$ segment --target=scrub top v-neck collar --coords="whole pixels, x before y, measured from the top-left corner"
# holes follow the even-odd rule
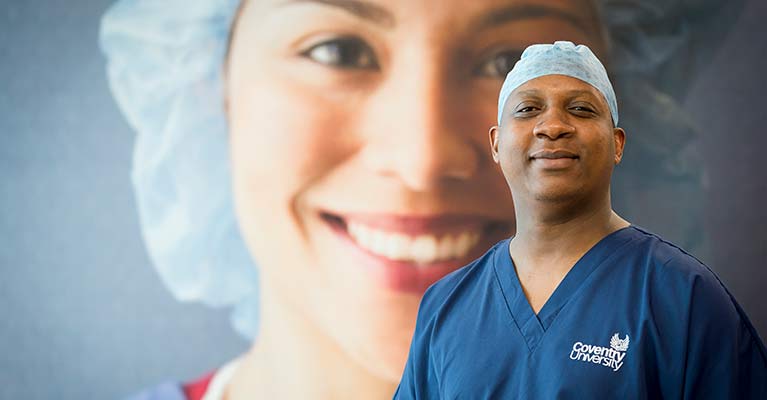
[[[510,314],[525,341],[530,352],[534,351],[544,334],[549,328],[562,308],[577,291],[592,272],[613,253],[634,236],[635,230],[632,225],[611,233],[603,238],[583,255],[573,266],[556,288],[536,316],[523,291],[509,252],[509,239],[504,240],[495,255],[494,268]]]

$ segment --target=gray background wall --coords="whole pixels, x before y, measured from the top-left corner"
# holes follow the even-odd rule
[[[99,18],[111,1],[83,0],[68,2],[6,0],[0,3],[0,399],[46,399],[117,398],[165,378],[189,379],[222,363],[248,346],[229,329],[225,313],[175,302],[161,285],[149,263],[142,244],[128,176],[133,135],[114,106],[106,85],[103,61],[96,45]],[[706,224],[712,252],[706,260],[719,274],[740,301],[763,336],[767,334],[767,310],[764,293],[767,288],[767,169],[764,164],[767,147],[767,117],[765,97],[767,93],[767,34],[761,25],[767,16],[767,1],[751,0],[739,22],[720,49],[711,56],[711,65],[695,84],[686,106],[702,127],[702,148],[709,165],[710,194],[704,201],[708,210]]]

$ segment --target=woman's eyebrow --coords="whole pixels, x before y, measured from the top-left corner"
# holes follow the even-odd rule
[[[568,11],[544,5],[532,4],[519,4],[492,10],[479,17],[471,26],[475,29],[485,28],[499,25],[513,21],[549,17],[556,18],[566,22],[587,33],[591,31],[591,29],[586,22],[579,16]]]
[[[395,19],[392,13],[378,5],[360,0],[285,0],[280,5],[300,3],[313,3],[338,8],[347,12],[355,16],[372,22],[386,28],[391,28],[395,26]]]

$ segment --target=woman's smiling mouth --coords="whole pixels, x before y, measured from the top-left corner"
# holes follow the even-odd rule
[[[445,275],[466,264],[483,253],[494,243],[508,235],[510,231],[510,223],[477,216],[453,215],[443,215],[430,217],[410,216],[401,216],[386,214],[348,214],[344,215],[321,212],[320,216],[343,241],[354,248],[357,258],[373,268],[391,289],[404,291],[421,292]]]
[[[437,262],[463,258],[478,243],[482,233],[475,229],[463,231],[459,233],[438,235],[434,234],[421,234],[414,236],[372,228],[364,224],[350,221],[347,226],[347,230],[352,239],[363,248],[376,255],[398,261],[410,261],[419,266],[423,266]]]

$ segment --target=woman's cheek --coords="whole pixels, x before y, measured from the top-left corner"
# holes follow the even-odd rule
[[[346,120],[349,109],[329,100],[311,88],[299,86],[286,79],[253,81],[230,90],[230,125],[232,164],[234,179],[234,192],[238,219],[251,251],[261,264],[279,263],[279,259],[270,260],[280,252],[274,245],[278,243],[287,247],[305,244],[301,239],[306,214],[300,212],[309,201],[308,194],[348,158],[349,146],[345,143],[355,136],[344,134],[352,131]],[[269,248],[259,248],[264,243],[273,243]]]
[[[253,180],[270,183],[271,189],[290,197],[297,195],[308,185],[333,169],[344,157],[344,143],[348,128],[344,118],[350,111],[327,100],[322,94],[305,87],[298,87],[287,82],[282,84],[263,82],[256,90],[252,90],[233,100],[232,109],[232,152],[239,155],[235,158],[244,172]]]

